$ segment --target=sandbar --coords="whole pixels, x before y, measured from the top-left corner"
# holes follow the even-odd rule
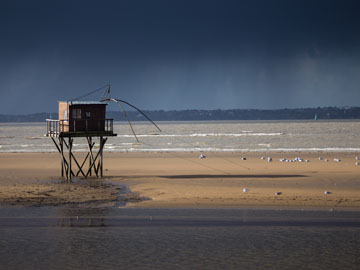
[[[355,164],[357,153],[301,153],[295,152],[259,153],[255,152],[241,153],[236,152],[232,153],[215,152],[203,153],[207,158],[200,159],[197,152],[137,152],[104,153],[104,179],[90,179],[94,184],[87,184],[81,179],[72,184],[62,183],[60,175],[60,157],[58,153],[0,153],[0,204],[23,205],[54,205],[68,203],[75,203],[116,201],[119,190],[117,184],[129,186],[130,190],[140,198],[148,198],[148,200],[137,200],[133,203],[128,203],[126,207],[150,207],[154,208],[171,207],[221,208],[234,207],[317,208],[342,209],[360,209],[360,166]],[[281,158],[290,159],[301,157],[304,162],[280,162]],[[84,153],[76,153],[79,159],[83,158]],[[270,155],[272,162],[266,160]],[[261,156],[267,158],[262,161]]]

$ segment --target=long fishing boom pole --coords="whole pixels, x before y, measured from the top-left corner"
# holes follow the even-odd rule
[[[161,132],[161,130],[147,115],[138,108],[131,104],[123,100],[118,99],[114,98],[107,98],[109,99],[101,100],[105,102],[108,101],[113,101],[117,103],[123,103],[133,108],[143,115],[146,119],[150,122]]]

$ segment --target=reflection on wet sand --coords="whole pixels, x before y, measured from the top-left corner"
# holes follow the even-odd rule
[[[57,226],[64,227],[105,227],[105,218],[109,212],[109,208],[76,208],[75,212],[73,208],[59,208],[59,213],[60,219],[59,217]]]
[[[135,209],[111,207],[30,207],[28,208],[0,208],[0,242],[5,248],[0,249],[0,260],[2,269],[77,269],[81,268],[94,269],[281,269],[287,268],[302,269],[357,269],[360,244],[360,212],[341,211],[320,211],[241,209]]]

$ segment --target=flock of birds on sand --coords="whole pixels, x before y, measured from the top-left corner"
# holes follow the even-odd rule
[[[294,159],[290,159],[282,158],[278,161],[283,162],[305,162],[307,163],[311,161],[306,159],[305,160],[299,157],[295,157]],[[273,162],[272,157],[269,157],[261,156],[260,160],[267,160],[267,162]],[[360,159],[357,155],[355,158],[355,161],[356,159],[355,165],[358,166],[360,165]],[[328,159],[323,159],[322,157],[318,157],[318,160],[326,162],[330,162],[329,161]],[[327,195],[331,194],[333,193],[325,189],[324,194]],[[200,154],[199,158],[202,159],[207,157],[203,154]],[[243,192],[245,193],[250,191],[249,190],[248,188],[243,188]],[[336,162],[341,162],[341,160],[337,158],[334,158],[333,161]],[[277,196],[282,194],[282,192],[275,192],[276,197]],[[248,159],[245,157],[240,158],[244,161]]]
[[[282,158],[278,161],[283,162],[304,162],[308,163],[311,161],[307,159],[305,159],[305,160],[299,157],[295,157],[294,159],[290,159]],[[271,162],[273,161],[272,157],[265,157],[263,156],[262,155],[261,160],[268,160],[266,161]],[[356,167],[360,165],[360,159],[359,157],[355,157],[356,162],[355,163]],[[328,159],[324,159],[321,157],[317,158],[321,161],[322,160],[324,160],[324,162],[329,162],[329,160]],[[200,154],[199,158],[202,159],[206,158],[207,157],[203,154]],[[335,158],[332,160],[335,162],[341,162],[341,159]],[[248,159],[246,157],[243,157],[240,159],[244,161]]]

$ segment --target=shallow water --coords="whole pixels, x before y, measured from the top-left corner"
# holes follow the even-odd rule
[[[153,126],[142,122],[134,122],[133,126],[141,143],[136,142],[127,123],[120,122],[114,123],[114,130],[119,136],[109,138],[105,147],[106,151],[120,152],[129,151],[215,151],[219,152],[250,151],[307,151],[360,152],[360,121],[247,121],[177,122],[159,122],[158,124],[162,130],[160,134]],[[50,138],[43,137],[46,131],[45,123],[0,123],[0,152],[55,152],[56,149]],[[84,138],[76,138],[74,142],[74,150],[85,151],[88,147]]]
[[[0,260],[2,269],[100,269],[280,269],[358,269],[360,254],[360,213],[348,211],[339,212],[335,211],[236,209],[149,209],[58,207],[36,208],[0,208]]]

